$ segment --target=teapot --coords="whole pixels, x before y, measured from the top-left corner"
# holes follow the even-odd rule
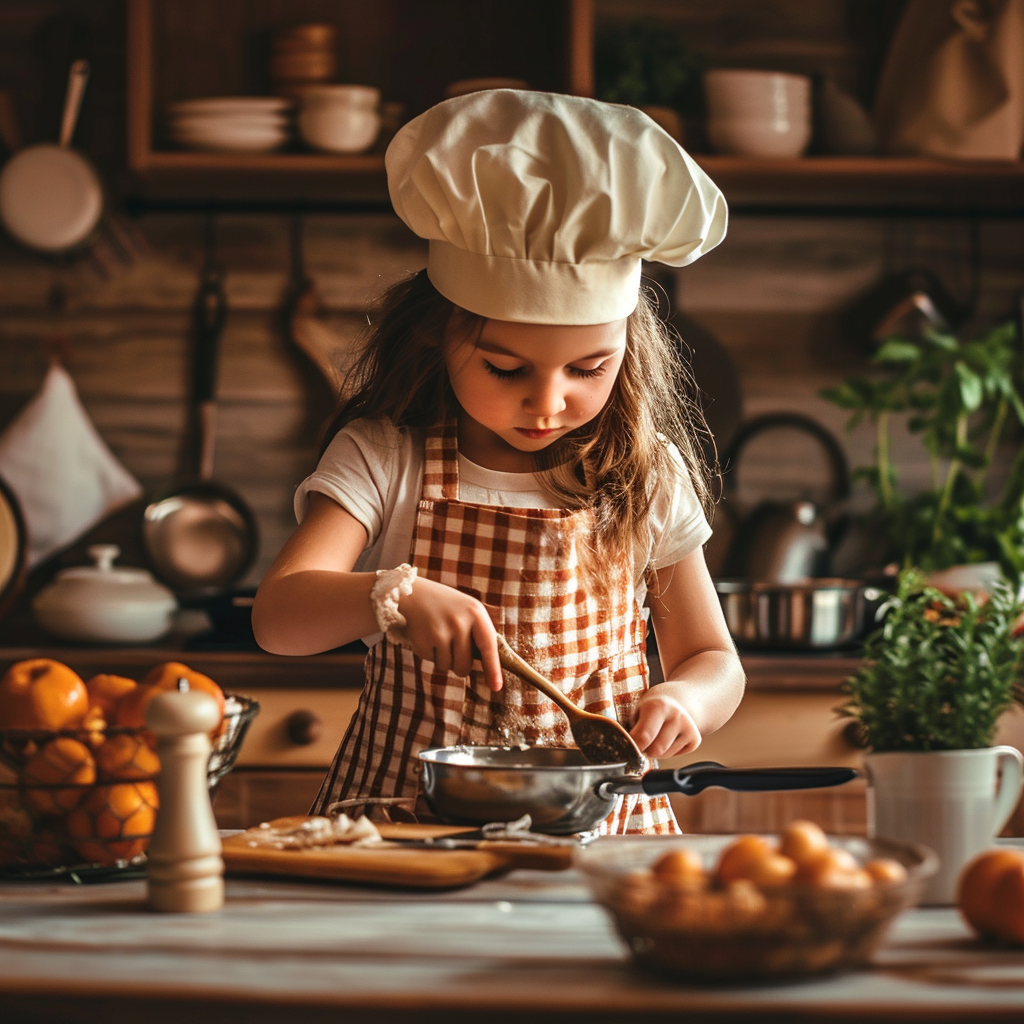
[[[97,544],[89,547],[86,551],[95,564],[89,566],[77,566],[60,571],[52,583],[42,589],[32,601],[32,610],[39,624],[48,632],[61,639],[86,642],[145,643],[159,638],[170,630],[177,604],[174,594],[156,581],[148,571],[138,568],[116,567],[112,564],[121,552],[115,544]]]
[[[727,500],[722,503],[733,520],[733,537],[725,556],[722,575],[761,583],[792,584],[811,578],[829,576],[831,571],[831,554],[846,525],[846,518],[834,516],[836,507],[849,495],[850,487],[848,464],[842,449],[832,434],[811,418],[798,413],[782,412],[768,414],[752,419],[742,426],[722,460],[723,467],[733,472],[725,474],[724,483]],[[829,499],[826,508],[802,494],[787,500],[762,500],[744,517],[736,511],[737,468],[742,450],[755,436],[777,429],[797,429],[812,436],[826,454],[831,474]]]

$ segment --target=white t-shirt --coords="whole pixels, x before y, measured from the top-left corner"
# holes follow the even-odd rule
[[[297,521],[302,522],[310,492],[322,493],[336,501],[367,530],[368,544],[357,561],[354,571],[370,571],[393,567],[410,559],[417,506],[421,497],[424,466],[424,431],[411,428],[396,428],[389,419],[361,419],[348,423],[333,439],[320,460],[316,470],[299,485],[293,502]],[[706,542],[712,534],[678,451],[671,448],[678,471],[665,486],[659,480],[650,513],[650,541],[646,551],[635,552],[637,598],[642,603],[646,595],[646,571],[670,566],[691,554]],[[551,508],[554,500],[532,473],[501,473],[477,465],[459,455],[459,499],[469,503],[525,508]]]

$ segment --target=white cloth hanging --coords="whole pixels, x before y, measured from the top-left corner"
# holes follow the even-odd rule
[[[40,389],[0,435],[0,474],[18,497],[25,519],[29,542],[28,563],[29,568],[73,542],[106,515],[144,493],[140,484],[112,453],[94,427],[80,401],[72,378],[59,363],[52,363]]]

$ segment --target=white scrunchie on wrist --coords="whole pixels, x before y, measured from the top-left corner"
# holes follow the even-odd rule
[[[406,562],[393,569],[377,570],[376,579],[370,593],[370,600],[379,629],[391,641],[398,644],[407,643],[405,629],[407,621],[397,608],[400,596],[411,594],[414,580],[417,576],[417,569]]]

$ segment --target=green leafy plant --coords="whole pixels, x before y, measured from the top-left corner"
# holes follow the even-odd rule
[[[1008,580],[1024,579],[1024,446],[1019,450],[1000,494],[993,499],[988,496],[989,478],[1000,440],[1013,421],[1024,425],[1024,397],[1021,390],[1024,361],[1015,323],[998,325],[979,337],[965,342],[951,335],[933,332],[922,339],[889,338],[873,356],[877,375],[846,379],[839,387],[822,391],[820,396],[851,412],[849,430],[867,418],[876,426],[876,464],[856,471],[873,489],[877,504],[872,514],[882,525],[890,546],[889,557],[930,571],[964,563],[999,561]],[[905,413],[908,430],[919,437],[931,465],[931,486],[919,494],[901,495],[896,467],[891,456],[892,417]]]
[[[596,95],[602,100],[639,106],[646,105],[666,106],[684,113],[695,113],[700,103],[700,74],[706,63],[689,50],[678,34],[665,26],[651,21],[637,21],[624,25],[619,24],[605,26],[598,32],[595,42]]]
[[[900,572],[896,593],[880,609],[881,624],[865,640],[863,665],[842,687],[848,699],[837,711],[859,722],[868,746],[875,752],[952,750],[991,746],[999,718],[1014,702],[1023,703],[1021,671],[1024,666],[1024,637],[1014,635],[1014,624],[1024,607],[1009,585],[1000,582],[986,601],[967,591],[954,599],[928,586],[921,571],[913,569]]]

